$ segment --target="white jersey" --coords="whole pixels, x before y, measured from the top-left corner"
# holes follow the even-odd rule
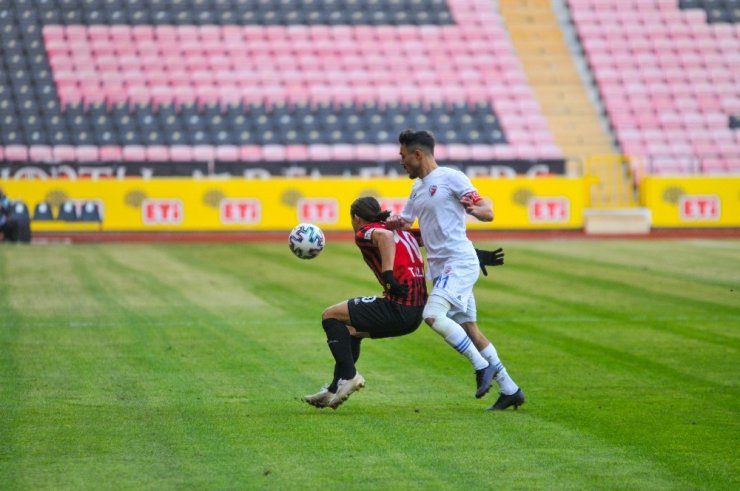
[[[442,167],[438,167],[425,177],[417,179],[413,185],[410,197],[401,214],[401,218],[413,224],[417,216],[432,278],[439,277],[449,263],[461,261],[479,265],[473,244],[466,235],[465,210],[458,200],[465,194],[476,191],[468,177],[460,171]]]

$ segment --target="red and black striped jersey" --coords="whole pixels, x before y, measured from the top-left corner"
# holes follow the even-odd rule
[[[404,305],[415,306],[423,306],[427,299],[427,290],[424,271],[424,263],[419,245],[413,234],[403,230],[394,230],[395,255],[393,273],[397,281],[407,285],[409,289],[408,294],[404,297],[399,297],[392,295],[387,290],[383,293],[388,300]],[[355,243],[360,249],[364,259],[375,275],[381,285],[385,285],[381,276],[382,266],[380,250],[372,243],[372,235],[375,229],[386,229],[386,225],[381,222],[371,222],[361,227],[355,234]]]

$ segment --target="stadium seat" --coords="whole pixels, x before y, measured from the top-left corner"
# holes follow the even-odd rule
[[[34,145],[29,148],[28,156],[29,154],[29,160],[33,161],[42,162],[49,162],[54,159],[53,152],[52,148],[47,145]],[[2,156],[0,156],[0,160],[2,160]]]
[[[24,145],[20,145],[15,144],[11,145],[7,145],[4,150],[5,158],[10,161],[27,161],[29,157],[29,149]]]
[[[93,201],[86,201],[82,206],[78,220],[82,222],[98,222],[102,221],[102,219],[99,207],[97,203]]]
[[[30,221],[30,216],[28,208],[24,201],[17,200],[12,202],[11,207],[11,218],[15,219],[15,220],[27,222]]]
[[[74,202],[70,201],[64,201],[59,207],[57,215],[57,220],[70,222],[78,220],[78,214],[76,206]]]
[[[45,202],[41,202],[36,204],[34,208],[33,220],[38,221],[49,221],[54,220],[52,208],[49,204]]]

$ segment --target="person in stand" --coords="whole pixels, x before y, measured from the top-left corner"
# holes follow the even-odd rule
[[[481,197],[467,176],[459,171],[439,166],[434,157],[435,138],[430,132],[407,129],[399,134],[400,162],[410,179],[415,179],[409,199],[400,215],[389,217],[386,221],[387,228],[395,230],[408,229],[418,217],[421,237],[427,252],[427,262],[433,281],[433,287],[423,311],[424,321],[444,338],[449,345],[467,357],[475,369],[477,386],[476,397],[483,397],[490,387],[492,379],[498,383],[500,390],[498,399],[489,409],[502,410],[513,406],[516,410],[525,400],[523,392],[510,376],[500,359],[495,348],[479,329],[473,288],[479,276],[480,265],[493,257],[481,257],[466,234],[465,213],[485,222],[493,221],[492,203],[489,199]]]
[[[352,203],[350,211],[355,243],[360,250],[364,259],[384,289],[383,296],[356,297],[329,307],[322,313],[322,325],[326,334],[328,346],[335,361],[333,380],[316,393],[303,397],[305,402],[319,408],[329,407],[336,410],[351,394],[365,386],[365,379],[356,369],[362,339],[367,337],[375,339],[402,336],[414,332],[421,323],[423,311],[427,296],[423,257],[413,234],[405,230],[392,231],[387,229],[385,221],[390,215],[390,211],[383,211],[375,197],[360,197]]]
[[[10,201],[1,188],[0,189],[0,233],[2,236],[3,241],[10,242],[17,242],[19,239],[19,225],[17,220],[13,218],[12,214],[11,203]]]

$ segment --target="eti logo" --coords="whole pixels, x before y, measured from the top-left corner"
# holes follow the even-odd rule
[[[298,221],[310,223],[318,222],[325,223],[336,223],[338,220],[338,203],[336,199],[328,198],[309,198],[299,200],[297,205],[298,217]]]
[[[255,224],[261,222],[261,204],[259,200],[250,198],[227,198],[220,201],[220,219],[222,224]]]
[[[529,202],[529,218],[531,223],[555,222],[560,223],[569,221],[570,217],[570,199],[562,197],[548,197],[540,198],[534,197]]]
[[[144,224],[149,225],[176,224],[181,224],[183,219],[184,209],[183,203],[178,199],[145,199],[142,204],[142,219]]]
[[[378,200],[382,211],[383,210],[390,210],[392,215],[400,215],[405,205],[407,200],[404,198],[382,198]]]
[[[679,204],[680,218],[687,221],[702,220],[718,220],[720,217],[720,198],[716,195],[685,195],[680,197]]]

